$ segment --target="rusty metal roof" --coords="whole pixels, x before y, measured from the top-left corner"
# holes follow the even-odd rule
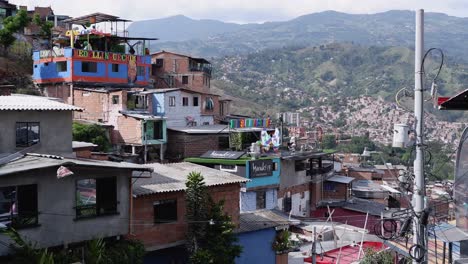
[[[63,23],[82,24],[91,23],[91,19],[95,21],[91,24],[103,22],[131,22],[131,20],[122,19],[117,16],[110,15],[98,12],[74,18],[67,19],[62,21]]]
[[[83,108],[78,107],[71,105],[59,102],[55,99],[46,97],[38,96],[25,95],[13,94],[15,95],[4,96],[0,96],[0,110],[13,110],[11,111],[20,110],[28,110],[55,111],[83,111]]]
[[[249,181],[248,179],[226,172],[187,162],[178,163],[160,164],[161,163],[146,164],[144,165],[153,168],[154,172],[152,173],[134,173],[134,176],[139,177],[149,176],[146,178],[140,178],[133,184],[133,193],[134,197],[145,195],[170,192],[181,191],[185,190],[186,188],[187,175],[191,172],[199,172],[203,175],[205,184],[207,186],[214,186],[237,183],[244,183]]]

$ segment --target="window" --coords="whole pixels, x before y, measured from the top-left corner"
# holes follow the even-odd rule
[[[162,121],[148,121],[144,123],[144,130],[147,138],[145,139],[152,140],[162,140],[163,138],[163,126]]]
[[[10,186],[6,187],[0,187],[0,223],[17,228],[28,226],[37,225],[38,221],[37,187],[34,183],[33,185]]]
[[[273,169],[274,171],[278,171],[278,162],[273,162]]]
[[[117,188],[116,177],[105,177],[107,178],[91,179],[84,179],[76,181],[76,217],[81,218],[104,215],[117,213]]]
[[[221,171],[233,172],[237,172],[237,166],[235,165],[222,165],[221,163],[220,168]]]
[[[57,72],[66,72],[67,70],[67,62],[65,61],[61,61],[56,63],[56,68]]]
[[[112,64],[112,72],[119,72],[119,64]]]
[[[188,76],[182,76],[182,84],[188,84]]]
[[[155,65],[159,67],[162,67],[164,62],[164,59],[156,59],[156,61]]]
[[[256,194],[256,209],[265,209],[266,205],[266,192],[264,191],[257,191]]]
[[[39,122],[17,122],[16,125],[16,147],[27,147],[36,144],[40,142],[40,129]]]
[[[173,87],[174,85],[174,76],[171,75],[169,76],[168,77],[167,83],[169,87]]]
[[[193,106],[199,106],[199,98],[197,97],[193,97]]]
[[[226,150],[230,148],[229,136],[219,136],[218,139],[218,146],[219,150]]]
[[[174,96],[170,96],[169,99],[169,106],[171,107],[175,107],[176,105],[176,97]]]
[[[119,95],[113,95],[112,98],[112,104],[118,104],[119,102]]]
[[[205,99],[205,110],[207,110],[212,111],[214,108],[214,102],[212,98],[210,97],[209,97]]]
[[[154,223],[165,223],[176,222],[177,220],[177,200],[173,199],[171,200],[163,200],[154,202],[153,206],[154,212]]]
[[[144,76],[145,74],[145,67],[143,66],[137,66],[137,76]]]
[[[189,97],[184,97],[182,98],[183,106],[188,106],[189,105],[188,98]]]
[[[335,183],[331,182],[325,182],[323,185],[323,189],[327,191],[335,191],[336,189]]]
[[[97,71],[97,63],[95,62],[82,62],[82,64],[81,71],[84,72],[96,73]]]

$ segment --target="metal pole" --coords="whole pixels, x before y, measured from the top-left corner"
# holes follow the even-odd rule
[[[424,227],[420,223],[420,216],[425,207],[424,202],[425,189],[424,168],[423,131],[423,91],[422,80],[423,74],[421,71],[422,60],[424,47],[424,9],[416,10],[415,45],[415,86],[414,91],[415,95],[414,108],[416,130],[415,128],[416,138],[416,157],[414,161],[414,174],[415,176],[413,190],[413,207],[415,212],[415,216],[413,220],[414,234],[413,241],[415,245],[419,245],[424,249],[415,254],[422,252],[425,256],[426,239]],[[413,264],[423,263],[425,258],[421,261],[413,260]]]
[[[316,226],[314,226],[314,238],[312,246],[312,264],[316,264]]]

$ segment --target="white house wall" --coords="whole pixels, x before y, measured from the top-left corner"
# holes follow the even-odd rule
[[[202,98],[200,94],[196,94],[179,91],[166,92],[165,95],[164,104],[165,116],[167,119],[167,123],[168,127],[184,127],[188,125],[187,122],[186,117],[192,117],[197,124],[197,126],[202,125],[207,122],[211,125],[213,124],[213,116],[202,116],[201,113]],[[169,97],[174,96],[176,101],[174,106],[169,106]],[[183,97],[189,97],[188,106],[183,106]],[[198,96],[198,106],[193,106],[193,98]]]

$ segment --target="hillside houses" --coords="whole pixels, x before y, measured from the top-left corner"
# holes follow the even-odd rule
[[[367,135],[374,140],[386,144],[390,142],[394,123],[405,123],[413,117],[402,108],[371,97],[338,100],[335,105],[321,98],[307,108],[278,115],[283,122],[276,122],[268,116],[241,116],[230,113],[230,101],[215,93],[211,88],[212,66],[208,59],[167,51],[151,53],[144,44],[153,39],[133,37],[115,32],[104,32],[93,27],[76,31],[74,27],[89,23],[94,26],[109,21],[119,23],[128,21],[102,12],[60,21],[68,30],[60,37],[64,42],[50,50],[36,50],[33,54],[33,79],[43,96],[17,95],[2,91],[0,98],[0,229],[14,228],[37,248],[58,252],[80,250],[84,256],[87,243],[101,239],[109,244],[122,240],[138,240],[145,252],[143,263],[187,263],[190,257],[187,248],[190,226],[198,225],[209,228],[232,224],[237,243],[243,250],[233,263],[284,263],[292,247],[278,250],[273,246],[288,229],[292,232],[298,248],[312,237],[320,236],[319,240],[335,251],[340,250],[346,240],[348,248],[356,247],[358,234],[362,243],[375,243],[382,249],[385,243],[376,235],[385,217],[394,221],[393,213],[406,212],[409,203],[401,202],[408,191],[400,186],[396,175],[407,172],[408,168],[389,164],[365,167],[365,155],[358,153],[338,153],[315,146],[311,148],[311,141],[319,141],[324,133],[345,131],[353,135]],[[188,176],[195,171],[203,176],[203,187],[213,201],[222,203],[223,220],[217,222],[210,218],[194,221],[187,217],[188,212],[196,209],[186,206],[191,194],[187,185]],[[103,130],[112,147],[99,153],[93,151],[98,143],[73,141],[72,122],[95,125]],[[448,143],[457,142],[456,136],[463,124],[440,123],[430,116],[426,119],[430,126],[445,128],[429,130],[430,136],[443,138]],[[437,204],[449,188],[431,189],[434,200],[430,202],[437,211],[439,219],[444,219],[448,206]],[[16,242],[0,232],[0,242],[10,245]],[[13,252],[6,247],[0,250],[0,262]],[[335,226],[346,236],[338,247]],[[305,114],[314,117],[307,129],[303,124]],[[302,93],[285,88],[286,95],[298,95]],[[332,130],[338,119],[342,124],[341,129]],[[139,47],[135,49],[128,42],[137,40]],[[308,248],[303,254],[306,259],[310,252]],[[322,229],[318,234],[311,225]],[[287,139],[282,133],[287,131],[290,135]]]

